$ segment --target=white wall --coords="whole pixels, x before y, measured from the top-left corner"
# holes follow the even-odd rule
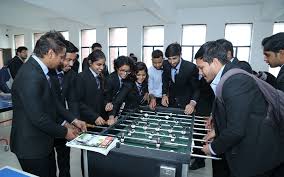
[[[260,6],[254,5],[250,5],[248,6],[226,7],[196,8],[177,10],[176,19],[175,23],[168,24],[150,13],[146,11],[142,11],[122,13],[117,13],[105,15],[102,20],[105,24],[96,26],[96,24],[89,25],[89,26],[78,23],[74,21],[68,21],[65,19],[58,19],[50,21],[49,22],[47,31],[51,29],[60,30],[68,30],[69,32],[70,41],[80,48],[80,30],[82,29],[97,28],[97,42],[101,43],[106,56],[108,57],[108,29],[111,27],[128,27],[128,53],[134,52],[140,60],[142,56],[143,30],[143,26],[160,25],[165,25],[165,47],[172,42],[181,42],[182,24],[207,24],[207,33],[206,40],[215,40],[220,38],[224,38],[224,29],[226,23],[253,23],[252,39],[251,44],[251,57],[250,62],[254,70],[268,70],[268,66],[263,62],[263,58],[261,46],[261,42],[263,38],[272,35],[273,23],[276,21],[284,20],[284,16],[277,19],[271,19],[267,18],[264,20],[259,17],[265,16],[265,12]],[[25,37],[25,44],[30,50],[32,46],[33,31],[23,30],[23,32],[16,30],[11,30],[15,34],[22,34],[24,31]],[[4,39],[4,44],[1,39],[0,47],[2,45],[8,45],[7,44]],[[0,28],[0,33],[2,33],[1,26]],[[12,37],[9,38],[11,41]]]
[[[8,27],[4,25],[0,25],[0,48],[10,48],[9,39],[10,38],[12,37],[9,35],[9,29]],[[6,36],[7,35],[9,36]]]

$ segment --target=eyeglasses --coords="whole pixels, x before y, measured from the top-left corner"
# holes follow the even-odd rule
[[[121,69],[120,71],[120,69],[117,71],[122,72],[123,72],[128,75],[128,74],[132,73],[128,70],[125,70]]]

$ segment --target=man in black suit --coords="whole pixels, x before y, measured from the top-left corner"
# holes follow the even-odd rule
[[[275,169],[283,159],[283,150],[281,146],[279,131],[272,126],[270,120],[266,119],[267,109],[266,101],[253,78],[242,74],[238,74],[231,77],[224,83],[222,91],[222,97],[224,101],[222,104],[217,98],[214,102],[212,114],[214,123],[214,130],[208,133],[205,138],[209,143],[204,145],[202,150],[207,154],[216,155],[225,154],[225,159],[229,168],[230,176],[235,177],[259,177],[272,176]],[[225,49],[216,41],[210,41],[203,45],[205,51],[202,58],[196,61],[198,66],[207,82],[211,84],[213,91],[216,92],[216,88],[223,74],[235,66],[228,62]]]
[[[218,39],[217,42],[223,46],[227,52],[227,59],[232,63],[238,66],[239,68],[244,70],[252,74],[252,69],[249,63],[245,61],[241,61],[237,59],[239,58],[234,57],[234,55],[233,44],[229,41],[225,39]]]
[[[77,74],[71,68],[76,60],[78,49],[74,44],[69,41],[65,40],[64,45],[65,43],[66,49],[66,54],[64,59],[56,70],[54,70],[52,77],[52,86],[57,97],[61,105],[73,113],[77,117],[79,117],[79,104],[76,98],[75,87],[75,82]],[[57,155],[57,161],[59,172],[59,177],[70,177],[70,148],[65,145],[67,141],[65,138],[56,138],[54,144]],[[58,115],[59,120],[63,124],[68,124],[65,126],[72,126]]]
[[[199,79],[200,83],[199,85],[200,95],[198,100],[197,103],[195,115],[200,116],[208,117],[209,118],[212,111],[212,107],[215,96],[213,91],[209,83],[206,82],[206,81],[200,72],[199,73]],[[190,166],[190,170],[196,170],[200,168],[205,167],[205,159],[196,157],[193,162]],[[198,59],[203,57],[204,49],[201,47],[197,52],[195,55],[195,59]],[[201,150],[202,149],[194,149],[194,153],[196,154],[205,155]],[[202,139],[204,137],[200,135],[193,135],[194,138],[198,139]],[[194,130],[198,133],[201,133],[206,134],[206,130]],[[195,145],[200,146],[202,146],[202,142],[198,141],[194,141]],[[204,126],[193,125],[195,126],[193,127],[200,128],[204,128]]]
[[[43,177],[52,177],[56,176],[54,153],[53,149],[54,145],[54,138],[65,138],[70,140],[76,137],[78,133],[78,130],[62,126],[56,119],[57,115],[72,123],[79,128],[84,131],[86,130],[86,123],[76,119],[74,115],[70,113],[59,104],[51,87],[49,72],[49,69],[53,69],[57,68],[61,61],[65,56],[66,49],[64,43],[64,38],[61,33],[53,31],[45,34],[38,40],[35,46],[34,53],[26,63],[20,69],[12,87],[13,115],[13,120],[10,139],[11,141],[11,151],[15,153],[24,171]]]
[[[264,38],[262,42],[264,57],[265,55],[265,62],[273,68],[276,67],[281,67],[276,79],[276,88],[284,92],[284,70],[283,66],[284,62],[284,32],[281,32],[268,37]],[[278,176],[284,176],[284,163],[282,163],[278,168],[276,173],[277,173]],[[282,142],[283,143],[284,145],[284,142]]]
[[[8,67],[10,70],[11,75],[14,80],[15,78],[17,73],[20,68],[23,64],[27,57],[28,51],[27,47],[21,46],[22,47],[18,47],[16,51],[16,56],[9,61],[8,66]]]
[[[182,108],[180,109],[185,109],[185,114],[190,114],[194,111],[198,97],[199,97],[199,91],[198,87],[199,83],[198,78],[198,70],[196,65],[181,58],[181,45],[177,43],[173,43],[168,46],[166,50],[165,55],[168,59],[165,63],[164,71],[162,75],[162,80],[163,84],[162,89],[162,105],[168,107],[168,106],[173,107]]]

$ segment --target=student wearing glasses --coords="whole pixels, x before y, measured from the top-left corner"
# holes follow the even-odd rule
[[[115,99],[122,87],[125,81],[129,80],[130,74],[133,69],[134,64],[132,59],[126,56],[119,56],[118,58],[114,60],[114,69],[115,71],[110,74],[106,79],[104,92],[105,94],[105,98],[106,102],[105,111],[107,111],[108,112],[113,110],[113,105],[112,101]],[[110,116],[110,117],[107,123],[109,125],[111,125],[116,122],[113,116]]]

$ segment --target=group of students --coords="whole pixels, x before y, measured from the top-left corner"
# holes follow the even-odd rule
[[[109,74],[106,65],[106,58],[100,47],[92,51],[83,63],[84,67],[81,73],[74,72],[71,68],[76,60],[78,50],[71,42],[66,40],[59,32],[51,31],[42,36],[37,42],[33,53],[27,62],[20,69],[14,81],[12,89],[12,97],[14,113],[11,134],[11,149],[18,158],[23,170],[39,176],[55,176],[56,172],[54,149],[56,149],[59,172],[59,176],[70,176],[70,149],[65,146],[66,141],[75,138],[80,131],[86,131],[87,124],[92,124],[109,126],[116,122],[118,113],[121,107],[125,109],[134,110],[141,105],[147,105],[154,110],[157,106],[174,107],[183,109],[185,114],[195,113],[202,116],[209,116],[212,112],[215,132],[211,131],[206,137],[211,143],[206,144],[200,153],[223,156],[223,161],[213,163],[213,176],[222,176],[245,177],[254,176],[264,173],[273,174],[268,170],[274,170],[282,159],[268,165],[255,160],[248,161],[260,166],[261,170],[255,166],[249,169],[251,164],[246,164],[248,154],[253,155],[252,145],[244,145],[241,140],[248,136],[251,141],[248,129],[252,129],[254,137],[258,135],[253,127],[260,125],[246,124],[249,118],[261,117],[265,112],[265,103],[259,107],[255,102],[262,103],[264,99],[254,100],[260,96],[255,97],[258,91],[250,92],[248,88],[255,89],[255,85],[247,85],[248,78],[237,79],[229,85],[224,84],[224,89],[231,90],[224,97],[226,108],[225,112],[218,112],[218,105],[214,99],[214,93],[223,72],[235,67],[241,68],[252,73],[250,65],[246,62],[241,62],[233,57],[233,45],[228,41],[223,39],[205,43],[195,55],[197,65],[182,58],[181,46],[177,43],[170,44],[165,51],[166,61],[161,50],[155,50],[152,54],[152,66],[148,69],[144,62],[135,62],[131,57],[121,56],[114,60],[114,72]],[[279,48],[275,51],[283,61],[284,50],[283,40]],[[232,154],[244,148],[251,152],[242,151],[237,161],[233,160]],[[267,51],[265,55],[270,57],[273,55]],[[191,169],[197,169],[193,165]]]

